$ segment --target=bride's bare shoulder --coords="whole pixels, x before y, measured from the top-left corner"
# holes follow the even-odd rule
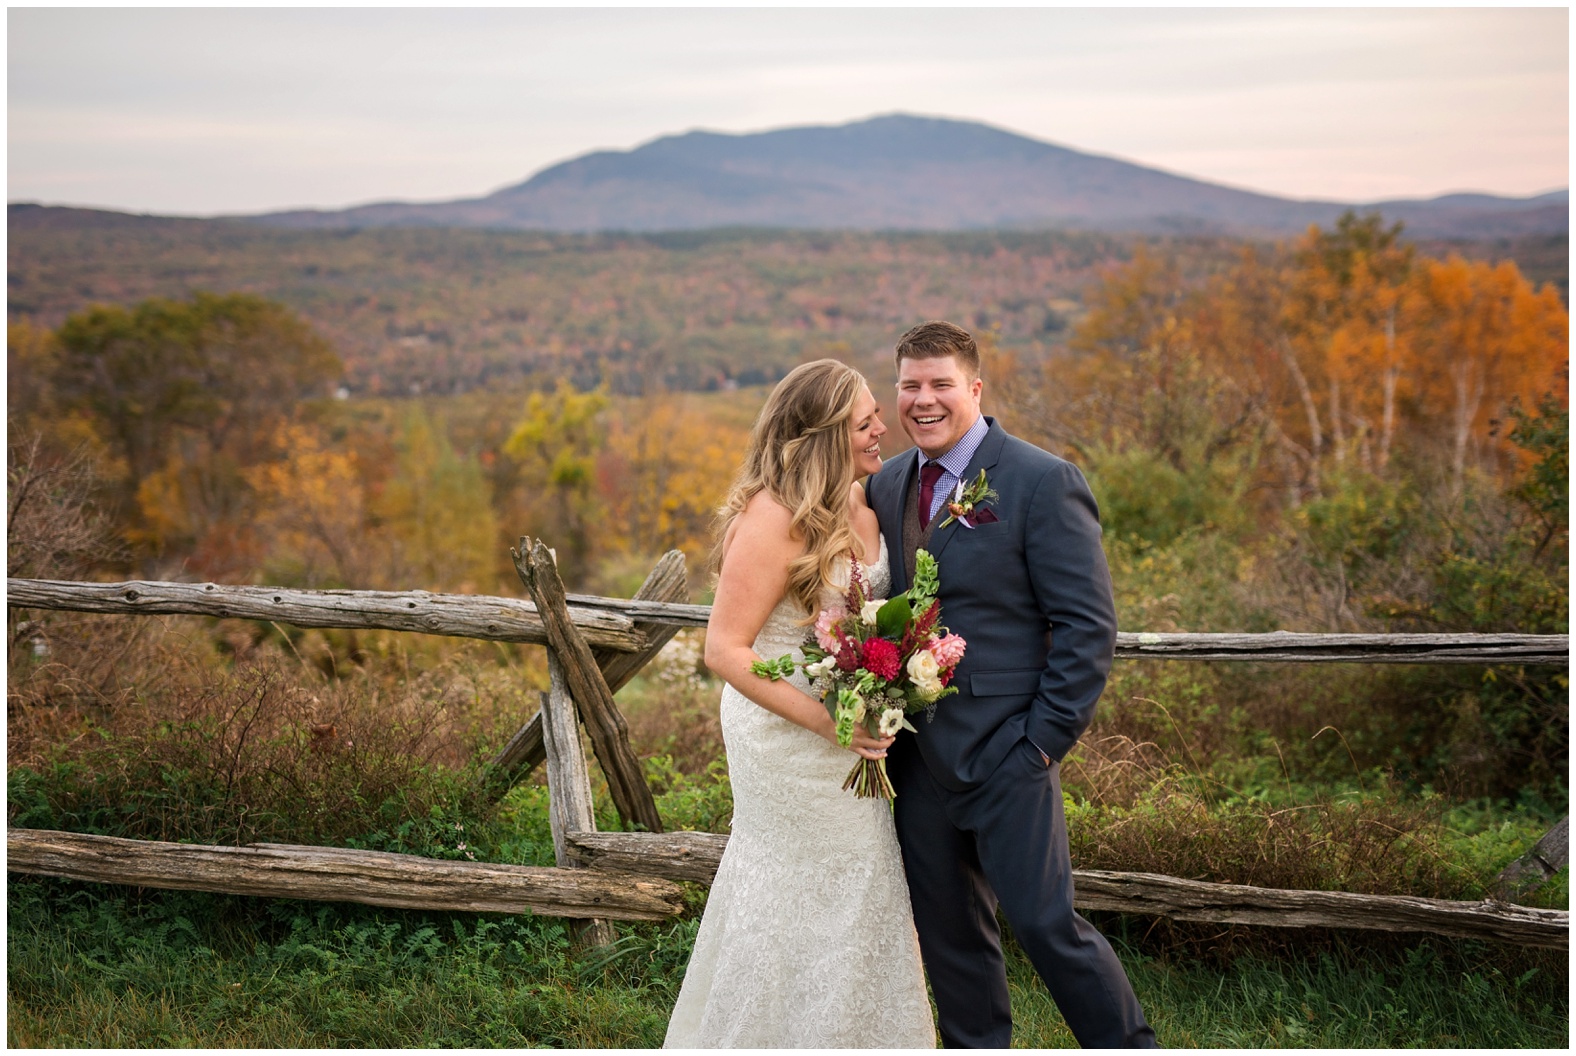
[[[770,493],[763,489],[750,498],[736,521],[745,523],[750,530],[760,532],[770,532],[779,531],[786,538],[792,525],[793,513],[773,497]]]
[[[850,498],[850,510],[856,512],[870,509],[864,486],[858,481],[851,483]]]
[[[723,544],[724,560],[737,550],[743,549],[751,554],[752,560],[773,559],[778,553],[796,556],[803,543],[792,534],[792,513],[763,489],[750,498],[743,509],[728,527]]]

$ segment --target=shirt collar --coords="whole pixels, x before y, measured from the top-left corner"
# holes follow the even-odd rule
[[[955,478],[960,480],[989,430],[990,429],[982,413],[969,429],[951,449],[935,461]],[[919,452],[920,465],[923,466],[928,459],[924,456],[923,452]]]

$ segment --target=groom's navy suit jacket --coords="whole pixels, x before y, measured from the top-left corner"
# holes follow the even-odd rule
[[[918,747],[929,772],[943,786],[959,792],[981,783],[1024,738],[1058,762],[1088,727],[1110,670],[1116,635],[1115,609],[1096,505],[1084,477],[1075,466],[1009,434],[987,416],[988,431],[962,479],[973,482],[982,468],[999,498],[988,504],[997,520],[970,528],[956,521],[943,528],[944,506],[926,548],[937,558],[942,623],[968,643],[952,683],[960,691],[939,701],[932,722],[916,717]],[[868,482],[868,495],[887,543],[894,596],[910,586],[902,547],[903,503],[914,500],[919,454],[914,448],[891,459]]]

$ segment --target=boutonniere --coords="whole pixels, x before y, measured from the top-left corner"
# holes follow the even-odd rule
[[[999,499],[998,493],[990,487],[985,470],[981,469],[977,478],[966,487],[960,479],[952,500],[945,505],[950,515],[936,527],[945,528],[956,519],[966,528],[973,529],[976,523],[990,523],[998,520],[990,511],[978,509],[984,504]]]

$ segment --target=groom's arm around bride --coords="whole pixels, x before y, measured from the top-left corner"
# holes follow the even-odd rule
[[[917,448],[889,460],[869,482],[869,495],[886,539],[894,594],[908,588],[916,549],[928,549],[938,560],[941,606],[947,626],[969,643],[953,682],[960,692],[940,702],[932,721],[918,721],[918,734],[900,737],[890,754],[896,820],[925,966],[937,1000],[942,1037],[947,1046],[1008,1047],[1011,1019],[996,911],[998,903],[1081,1045],[1088,1047],[1154,1046],[1155,1040],[1119,962],[1103,937],[1073,910],[1071,870],[1059,778],[1059,762],[1089,724],[1110,668],[1117,625],[1095,502],[1078,468],[1007,433],[997,421],[981,416],[979,356],[970,334],[946,322],[916,326],[897,343],[898,419]]]

